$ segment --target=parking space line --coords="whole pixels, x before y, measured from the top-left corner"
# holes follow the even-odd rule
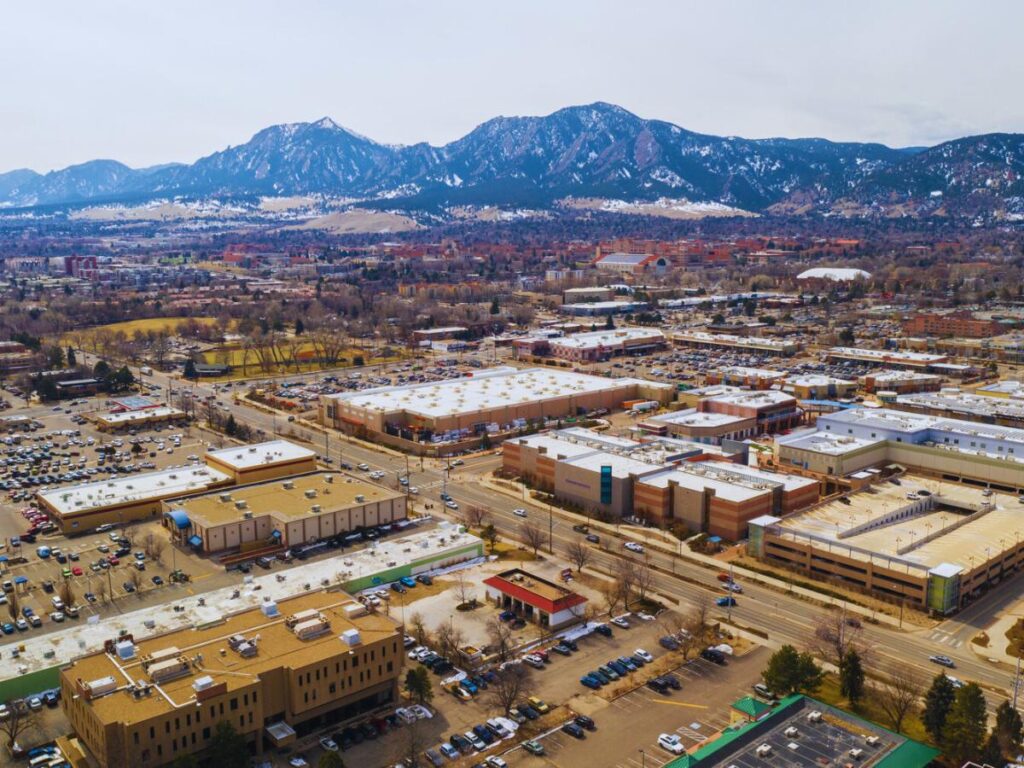
[[[653,703],[682,707],[700,709],[707,709],[707,705],[692,704],[684,702],[680,702],[664,699],[654,699]]]

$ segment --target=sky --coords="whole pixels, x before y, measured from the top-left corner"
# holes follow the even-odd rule
[[[699,132],[750,137],[811,136],[903,146],[933,144],[959,136],[997,131],[1024,132],[1024,61],[1018,39],[1024,24],[1024,3],[1012,0],[977,3],[924,0],[835,2],[779,0],[729,1],[517,0],[511,3],[433,0],[388,1],[150,0],[53,0],[3,4],[0,22],[0,171],[28,167],[42,172],[97,158],[114,158],[135,167],[174,161],[186,162],[245,141],[266,125],[329,118],[384,143],[447,143],[496,115],[547,114],[564,106],[604,101]]]

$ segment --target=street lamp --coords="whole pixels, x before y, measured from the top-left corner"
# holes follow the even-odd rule
[[[645,752],[643,749],[639,749],[638,751],[641,757],[641,768],[645,768],[646,764],[646,757]]]

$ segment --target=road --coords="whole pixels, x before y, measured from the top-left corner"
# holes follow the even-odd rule
[[[500,456],[488,455],[467,458],[461,467],[449,467],[445,461],[393,455],[333,432],[325,442],[324,435],[282,418],[233,401],[232,394],[217,392],[211,384],[185,382],[163,373],[156,372],[145,381],[165,387],[193,389],[197,398],[214,395],[239,421],[270,435],[288,431],[337,464],[343,460],[355,466],[361,463],[388,473],[381,483],[397,489],[399,476],[409,471],[410,485],[419,488],[420,495],[411,499],[433,514],[450,514],[438,500],[444,487],[462,507],[473,505],[486,509],[503,539],[518,539],[523,520],[512,513],[515,507],[529,507],[531,519],[545,527],[549,520],[555,552],[564,555],[567,546],[583,537],[572,530],[572,522],[558,510],[514,499],[481,485],[477,478],[500,465]],[[991,692],[990,703],[1005,698],[1013,683],[1013,668],[983,660],[971,651],[969,642],[984,620],[1003,604],[1016,599],[1024,585],[1024,573],[1002,585],[997,595],[990,595],[933,630],[895,628],[863,622],[861,639],[870,647],[874,666],[887,674],[904,670],[927,683],[942,669],[927,660],[930,655],[945,655],[955,660],[956,668],[951,674],[981,683]],[[798,597],[749,582],[729,618],[721,608],[716,613],[742,626],[766,632],[770,642],[805,647],[821,618],[831,610]],[[708,594],[716,598],[724,594],[714,572],[695,562],[648,548],[645,556],[656,569],[653,590],[685,606]],[[594,547],[590,567],[614,574],[622,557],[637,557],[619,548],[617,540],[602,542],[617,548],[613,551]]]

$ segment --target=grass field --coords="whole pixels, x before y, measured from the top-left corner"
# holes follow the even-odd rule
[[[837,676],[833,674],[826,674],[820,688],[811,695],[818,700],[844,710],[853,712],[858,716],[892,730],[891,724],[884,712],[875,699],[875,695],[869,688],[866,692],[863,699],[856,708],[851,707],[849,703],[839,692],[839,681]],[[902,735],[924,743],[932,743],[920,717],[920,709],[908,714],[902,725]]]
[[[215,348],[203,353],[202,358],[206,364],[232,365],[232,373],[227,376],[211,380],[228,380],[253,376],[303,373],[332,368],[339,368],[351,366],[355,357],[362,356],[365,365],[375,365],[392,362],[402,359],[401,354],[384,357],[371,355],[371,351],[349,346],[343,350],[336,365],[322,365],[314,361],[316,351],[312,343],[306,343],[300,347],[297,357],[297,365],[286,364],[282,358],[270,371],[264,371],[255,352],[250,350],[247,360],[244,349],[234,346],[226,346]]]
[[[198,317],[194,318],[182,317],[169,317],[165,318],[152,318],[135,320],[109,324],[86,329],[82,333],[89,335],[93,335],[99,332],[122,333],[131,338],[138,331],[145,333],[151,331],[155,332],[163,330],[172,333],[180,326],[193,320],[202,325],[213,325],[217,319],[210,317]]]

